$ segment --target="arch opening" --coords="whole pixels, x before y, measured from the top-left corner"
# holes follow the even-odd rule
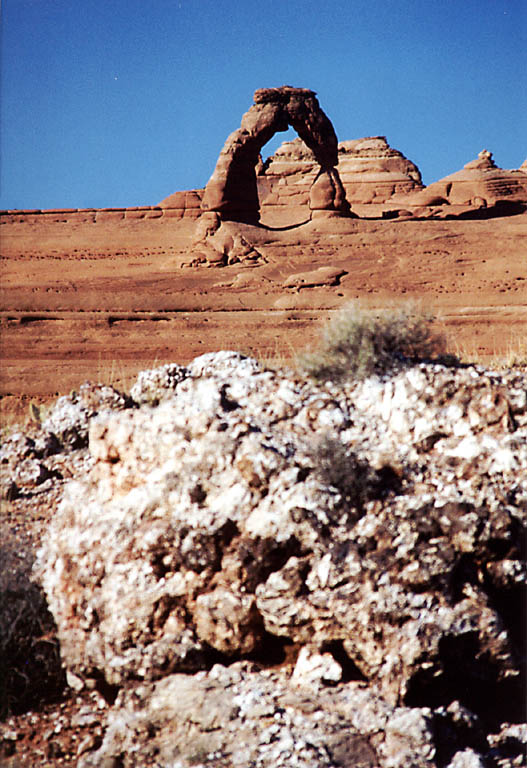
[[[271,159],[283,143],[292,141],[298,137],[298,135],[294,129],[289,125],[285,132],[276,133],[262,148],[260,154],[264,165]]]

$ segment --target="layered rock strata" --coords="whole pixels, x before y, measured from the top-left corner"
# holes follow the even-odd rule
[[[398,201],[411,205],[434,206],[461,206],[477,209],[510,204],[527,204],[527,180],[522,170],[505,170],[498,167],[492,157],[492,153],[487,150],[482,150],[476,159],[469,162],[460,170],[428,186],[423,190],[405,197],[399,196]]]
[[[527,731],[522,724],[524,634],[521,620],[526,574],[521,547],[527,521],[527,382],[525,374],[423,364],[359,383],[317,386],[291,373],[271,371],[235,353],[224,352],[142,373],[131,391],[135,408],[91,416],[88,429],[93,468],[87,478],[69,485],[40,552],[38,570],[57,623],[64,661],[75,681],[104,680],[119,692],[100,748],[80,764],[162,765],[359,766],[378,768],[450,766],[517,765]],[[52,412],[50,424],[67,433],[61,417]],[[292,653],[292,667],[273,665]]]
[[[349,203],[355,206],[387,203],[394,194],[404,194],[423,188],[419,169],[399,151],[390,147],[385,137],[378,136],[340,142],[338,146],[338,171]],[[279,206],[308,206],[311,187],[318,171],[315,156],[300,138],[289,142],[285,142],[265,164],[258,175],[258,187],[263,209]]]
[[[190,190],[172,194],[156,206],[138,206],[123,208],[60,208],[56,209],[6,210],[0,211],[0,225],[16,223],[57,223],[76,224],[85,222],[102,223],[109,221],[130,220],[147,220],[163,218],[186,219],[197,219],[201,213],[201,197],[204,190]]]

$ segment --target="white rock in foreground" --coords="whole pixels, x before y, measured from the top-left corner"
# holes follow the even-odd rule
[[[64,661],[71,672],[122,687],[141,679],[157,686],[174,674],[209,670],[215,662],[231,663],[248,655],[265,666],[284,644],[306,647],[297,664],[296,682],[344,687],[353,677],[370,686],[390,714],[376,756],[367,765],[433,765],[437,712],[457,701],[490,732],[517,717],[522,687],[518,643],[526,573],[519,549],[527,515],[527,378],[521,374],[494,375],[480,369],[419,365],[383,381],[373,379],[338,389],[330,385],[319,387],[291,375],[263,370],[256,362],[231,352],[201,356],[186,367],[171,366],[141,374],[132,392],[139,409],[102,414],[90,421],[91,474],[81,483],[70,484],[39,554],[39,573],[57,624]],[[472,741],[460,737],[451,756],[455,764],[471,760]],[[415,743],[406,763],[397,757],[401,739]],[[257,765],[298,764],[277,762],[272,749]],[[301,762],[297,765],[346,765],[338,762]],[[137,693],[146,711],[150,705],[145,694]]]

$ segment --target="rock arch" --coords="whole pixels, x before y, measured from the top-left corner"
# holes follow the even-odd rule
[[[324,211],[328,215],[349,215],[350,209],[336,166],[338,162],[338,142],[332,123],[320,107],[315,92],[308,89],[283,86],[278,88],[258,89],[254,95],[254,104],[242,118],[241,126],[228,137],[220,154],[214,171],[206,187],[202,202],[202,212],[215,212],[221,220],[258,224],[260,216],[256,171],[262,147],[278,132],[286,131],[290,125],[314,154],[321,168],[311,188],[310,199],[311,211]]]

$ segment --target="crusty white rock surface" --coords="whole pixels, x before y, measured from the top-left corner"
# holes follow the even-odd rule
[[[459,766],[480,764],[517,765],[500,753],[501,723],[517,723],[521,715],[521,607],[525,592],[525,563],[520,552],[527,515],[527,377],[520,373],[497,374],[479,369],[420,364],[384,380],[372,379],[342,387],[317,386],[291,373],[271,371],[234,352],[199,357],[186,367],[171,366],[141,374],[131,393],[139,408],[101,414],[90,420],[91,473],[81,482],[70,483],[39,554],[38,571],[58,627],[64,662],[79,679],[102,678],[121,689],[102,748],[85,765],[98,765],[111,756],[126,765],[189,765],[198,752],[203,765]],[[386,714],[374,724],[327,702],[361,694]],[[293,672],[261,672],[287,647],[300,650]],[[355,740],[360,760],[349,745],[334,753],[330,744],[334,734]],[[222,681],[229,673],[241,675],[236,695]],[[191,755],[188,744],[206,733],[211,740]],[[243,710],[261,700],[262,710],[248,722]],[[300,725],[285,722],[287,695]],[[235,756],[244,742],[250,745],[246,764]],[[215,700],[218,704],[212,723],[204,723]],[[249,654],[256,666],[239,661]]]

